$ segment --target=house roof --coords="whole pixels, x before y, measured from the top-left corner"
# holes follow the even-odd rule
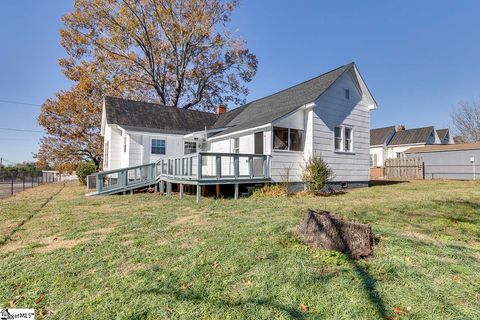
[[[480,143],[467,143],[463,144],[459,144],[441,145],[430,145],[422,147],[412,147],[405,151],[405,153],[415,153],[436,152],[446,151],[463,150],[469,150],[476,149],[480,150]]]
[[[217,135],[226,134],[240,130],[248,129],[270,123],[306,104],[313,102],[320,96],[343,74],[355,67],[354,63],[350,63],[316,77],[273,94],[268,96],[248,103],[240,107],[226,113],[219,117],[218,121],[215,123],[214,128],[226,127],[226,129]]]
[[[306,81],[260,99],[251,102],[220,115],[212,113],[172,107],[151,103],[141,102],[111,97],[105,97],[106,123],[114,124],[137,131],[164,132],[183,134],[204,130],[205,127],[212,129],[225,129],[213,135],[222,135],[241,130],[248,129],[270,123],[286,115],[307,104],[315,101],[341,76],[348,71],[357,72],[354,62],[350,63]],[[372,100],[376,104],[368,89],[361,79],[364,89]]]
[[[388,127],[371,129],[370,132],[370,146],[388,144],[388,140],[392,137],[395,132],[395,126],[390,126]]]
[[[443,141],[449,132],[449,129],[447,128],[443,129],[440,129],[436,130],[438,136],[441,141]]]
[[[165,133],[182,134],[203,130],[207,127],[212,127],[218,117],[217,114],[160,105],[152,103],[142,102],[107,96],[104,99],[105,105],[105,110],[107,123],[118,125],[127,130],[138,131],[161,132]]]
[[[434,129],[433,125],[428,127],[402,130],[397,131],[393,137],[387,145],[396,145],[417,144],[422,143],[426,144]]]

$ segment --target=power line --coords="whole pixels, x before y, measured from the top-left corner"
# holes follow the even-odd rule
[[[3,103],[15,104],[20,105],[33,106],[37,107],[41,107],[41,105],[37,104],[23,102],[10,100],[6,100],[0,99],[0,102]]]
[[[23,132],[36,133],[40,133],[44,134],[45,133],[44,131],[34,130],[24,129],[10,128],[6,128],[0,127],[0,130],[9,131]]]

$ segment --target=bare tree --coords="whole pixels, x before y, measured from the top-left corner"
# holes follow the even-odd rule
[[[468,101],[460,102],[456,108],[451,114],[452,122],[457,134],[463,141],[471,143],[480,141],[480,103],[474,100],[472,101]]]
[[[108,76],[111,83],[123,93],[129,90],[139,91],[162,104],[185,108],[211,109],[220,104],[234,103],[238,105],[245,102],[244,97],[249,92],[244,83],[251,81],[257,70],[257,57],[246,48],[246,42],[229,30],[228,25],[233,9],[238,6],[238,0],[94,0],[76,0],[73,11],[63,17],[64,27],[61,31],[61,42],[70,57],[61,61],[64,68],[74,66],[85,60],[95,61],[99,73]]]

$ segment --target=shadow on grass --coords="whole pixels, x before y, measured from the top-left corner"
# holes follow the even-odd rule
[[[401,180],[370,180],[369,183],[369,187],[376,186],[392,185],[404,183],[409,183],[409,181]]]
[[[179,301],[188,301],[197,303],[204,302],[220,307],[218,308],[227,307],[240,307],[251,304],[258,306],[272,307],[287,314],[292,319],[305,319],[307,314],[296,308],[280,304],[270,299],[251,299],[235,302],[230,302],[223,299],[212,299],[206,296],[200,294],[191,289],[184,291],[180,290],[177,286],[167,283],[159,286],[158,287],[143,291],[142,293],[153,294],[167,295]],[[309,317],[313,316],[319,320],[321,315],[309,312]]]
[[[367,271],[354,260],[351,260],[351,264],[355,271],[362,281],[362,284],[370,302],[376,310],[379,315],[382,319],[386,319],[388,316],[385,305],[384,301],[379,293],[376,288],[376,282],[375,278],[370,275]]]

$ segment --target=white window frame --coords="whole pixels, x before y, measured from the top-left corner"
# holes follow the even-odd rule
[[[354,128],[351,126],[339,125],[341,126],[335,126],[333,132],[333,148],[334,152],[339,153],[354,153]],[[345,150],[345,128],[350,129],[351,131],[351,137],[350,150]],[[338,150],[335,146],[336,139],[335,132],[336,128],[340,128],[340,147]]]
[[[198,147],[197,142],[193,141],[184,141],[184,151],[183,149],[184,155],[187,155],[197,153],[198,149]],[[186,150],[187,150],[187,146],[186,145],[189,144],[195,144],[195,150],[192,152],[187,153]],[[192,150],[192,148],[188,147],[189,150]]]
[[[298,129],[294,128],[277,126],[273,126],[271,131],[272,135],[272,149],[273,151],[282,152],[292,152],[303,153],[305,149],[306,130],[302,129]],[[286,129],[288,130],[287,137],[288,141],[287,142],[287,149],[281,149],[275,148],[275,128]],[[291,143],[292,145],[291,138],[291,130],[297,130],[302,132],[303,133],[302,142],[302,146],[303,146],[302,150],[291,150]]]
[[[231,147],[232,153],[237,153],[238,155],[240,148],[240,137],[234,137],[236,138],[231,138]],[[235,145],[237,141],[237,146],[235,146]]]
[[[153,138],[151,139],[150,148],[150,153],[153,155],[166,155],[167,151],[167,146],[166,139],[157,138]],[[155,140],[164,141],[164,153],[153,153],[153,143]]]

